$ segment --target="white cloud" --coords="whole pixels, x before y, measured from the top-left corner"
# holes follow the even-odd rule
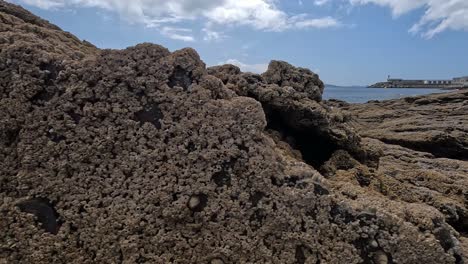
[[[207,27],[206,27],[202,29],[202,31],[204,35],[203,40],[210,42],[213,41],[219,41],[225,38],[226,36],[221,32],[215,31]]]
[[[387,6],[391,8],[394,16],[398,16],[412,10],[419,8],[423,6],[429,1],[432,1],[430,0],[349,0],[351,4],[357,5],[359,4],[363,5],[364,4],[374,4],[382,6]]]
[[[296,28],[326,28],[337,27],[341,26],[341,23],[335,19],[331,17],[323,17],[325,18],[313,19],[307,19],[299,21],[294,24]]]
[[[190,29],[182,28],[168,27],[166,26],[161,29],[161,34],[167,37],[175,40],[179,40],[187,42],[191,42],[195,41],[194,37],[190,35],[189,34],[193,31]]]
[[[293,28],[323,28],[329,25],[334,26],[334,23],[320,23],[319,21],[325,18],[309,18],[305,16],[299,18],[287,14],[276,5],[277,0],[160,0],[8,0],[11,1],[24,3],[46,9],[68,8],[89,7],[98,8],[117,13],[126,20],[132,23],[142,23],[150,27],[159,27],[165,24],[198,19],[205,23],[224,26],[231,25],[249,26],[257,30],[272,31],[282,31]],[[217,35],[206,32],[208,38],[217,38]],[[327,17],[326,20],[332,19]]]
[[[29,5],[36,6],[43,9],[50,9],[54,8],[63,7],[64,5],[63,1],[61,0],[23,0],[20,2],[22,2]]]
[[[244,72],[260,73],[264,73],[268,68],[268,64],[250,64],[244,63],[238,60],[234,59],[230,59],[225,62],[221,63],[218,64],[220,65],[227,64],[231,64],[237,66]]]
[[[316,5],[321,6],[326,4],[331,1],[329,0],[315,0],[314,3]]]
[[[397,17],[401,15],[420,8],[425,8],[425,13],[421,18],[409,31],[413,33],[420,34],[424,37],[431,38],[437,34],[447,30],[461,30],[468,31],[468,0],[349,0],[352,5],[375,4],[391,8],[393,15]]]

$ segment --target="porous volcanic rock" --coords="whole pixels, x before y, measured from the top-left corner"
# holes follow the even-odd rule
[[[172,52],[155,44],[142,44],[123,50],[100,50],[75,38],[14,5],[1,2],[0,17],[3,22],[0,38],[9,40],[0,44],[0,213],[0,263],[412,263],[463,263],[466,243],[459,231],[447,222],[447,217],[433,205],[394,199],[371,188],[379,160],[366,164],[366,157],[385,158],[385,143],[380,150],[377,143],[369,144],[359,138],[340,111],[325,106],[317,95],[323,88],[318,78],[310,72],[275,61],[264,76],[238,73],[216,77],[218,71],[208,70],[192,48]],[[370,177],[363,186],[343,177],[339,168],[353,170],[356,165]],[[340,164],[338,154],[346,158]],[[226,65],[225,70],[239,70]]]
[[[360,138],[354,130],[345,122],[350,118],[339,111],[334,111],[321,102],[321,97],[324,87],[323,83],[317,75],[306,69],[296,68],[285,62],[277,61],[272,61],[264,74],[260,75],[249,73],[242,73],[235,65],[225,65],[208,68],[208,73],[217,77],[222,80],[226,87],[234,91],[239,95],[253,98],[261,103],[268,121],[268,130],[279,132],[279,139],[287,142],[294,148],[300,150],[304,161],[319,168],[322,163],[329,159],[334,150],[344,149],[356,156],[361,158],[366,155],[360,146]]]

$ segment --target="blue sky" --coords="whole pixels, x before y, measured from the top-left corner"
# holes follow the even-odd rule
[[[365,85],[384,80],[388,74],[403,78],[450,78],[468,74],[468,0],[256,0],[50,0],[11,0],[81,38],[89,41],[101,48],[124,48],[143,42],[151,42],[163,45],[172,50],[188,47],[194,47],[208,66],[226,63],[238,64],[245,71],[262,72],[271,59],[285,60],[297,66],[305,67],[317,72],[326,83],[342,85]]]

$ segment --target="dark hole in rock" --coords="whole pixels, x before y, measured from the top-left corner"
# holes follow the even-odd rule
[[[315,127],[311,127],[301,130],[295,128],[289,125],[285,120],[287,117],[287,113],[282,113],[264,106],[264,110],[267,117],[267,123],[268,121],[267,129],[278,131],[284,139],[291,138],[295,142],[290,143],[291,147],[300,151],[303,159],[306,163],[318,169],[327,161],[331,158],[332,155],[338,148],[337,144],[333,142],[333,140],[320,131]]]
[[[70,111],[66,113],[72,118],[72,120],[76,123],[74,124],[78,124],[80,121],[82,117],[82,116],[78,114],[73,111]]]
[[[301,231],[303,232],[307,232],[307,230],[306,225],[304,220],[302,220],[301,223]]]
[[[187,149],[189,153],[195,151],[196,149],[196,147],[194,143],[193,142],[189,142],[186,148],[187,148]]]
[[[53,84],[53,82],[57,77],[60,70],[58,66],[51,62],[48,63],[41,63],[39,66],[40,70],[45,72],[46,74],[45,84],[49,85]]]
[[[367,175],[364,174],[360,171],[358,171],[356,175],[356,179],[361,187],[365,187],[369,186],[371,182],[371,178]]]
[[[298,264],[304,264],[306,260],[306,259],[303,247],[301,246],[297,246],[295,250],[295,263]]]
[[[54,93],[53,92],[48,90],[49,89],[44,89],[35,94],[31,99],[31,102],[35,105],[41,106],[45,104],[44,103],[49,101],[54,97]]]
[[[379,247],[373,247],[370,239],[360,238],[352,242],[355,247],[359,252],[360,256],[363,261],[363,262],[360,263],[369,264],[373,264],[378,262],[373,261],[377,258],[378,258],[377,254],[385,254],[384,258],[388,260],[387,261],[386,263],[390,263],[388,257],[384,252],[379,250]]]
[[[355,218],[352,214],[349,209],[341,205],[334,203],[331,206],[330,215],[332,222],[342,222],[346,224],[348,224],[354,221],[356,219]]]
[[[48,133],[47,131],[47,137],[52,141],[56,143],[58,143],[66,139],[64,136],[60,135],[55,132],[53,132],[49,131]]]
[[[218,187],[229,186],[231,186],[231,177],[229,173],[223,168],[222,170],[213,174],[212,179]]]
[[[249,148],[243,144],[239,145],[237,145],[239,149],[240,150],[248,153],[249,152]]]
[[[60,226],[58,220],[57,220],[59,216],[55,209],[49,200],[44,198],[35,198],[22,202],[17,205],[21,211],[35,215],[42,228],[47,232],[53,234],[57,234]]]
[[[326,195],[330,194],[329,190],[325,188],[325,187],[318,183],[314,183],[314,193],[321,195]]]
[[[20,130],[18,129],[14,129],[10,130],[6,130],[5,133],[4,131],[5,137],[1,140],[5,142],[5,146],[8,147],[9,147],[18,142],[19,134]]]
[[[444,214],[446,217],[446,222],[454,228],[455,230],[463,235],[468,235],[468,212],[460,207],[456,206],[445,205],[440,209]]]
[[[70,223],[70,227],[68,228],[70,228],[70,232],[73,233],[77,232],[78,230],[78,229],[75,225],[71,224]]]
[[[276,187],[280,187],[282,186],[282,182],[280,180],[273,176],[270,177],[270,178],[273,185],[278,186]]]
[[[433,222],[436,227],[437,227],[433,232],[434,235],[439,242],[443,249],[447,252],[452,249],[454,249],[452,253],[455,259],[455,263],[458,264],[464,263],[461,254],[457,248],[458,242],[444,222],[440,219],[434,219]]]
[[[253,214],[252,214],[249,219],[251,223],[252,222],[256,224],[256,226],[261,226],[263,222],[266,218],[266,212],[262,209],[256,209]]]
[[[299,177],[295,176],[285,177],[285,182],[288,187],[295,187],[298,182],[300,179]]]
[[[144,109],[136,113],[135,114],[135,119],[141,123],[139,124],[143,124],[147,122],[148,122],[154,125],[157,129],[161,129],[161,125],[160,121],[164,116],[157,104],[153,103],[144,108]]]
[[[190,197],[189,201],[188,206],[193,212],[201,212],[207,205],[208,199],[207,195],[203,194],[200,194]]]
[[[447,251],[454,247],[456,244],[452,235],[449,229],[442,227],[440,227],[435,230],[434,231],[434,235],[440,243],[440,245],[445,249],[443,250]]]
[[[179,66],[176,66],[173,73],[169,78],[169,82],[168,85],[172,88],[176,86],[182,87],[186,91],[192,83],[192,73],[186,70]]]
[[[461,216],[457,219],[447,219],[447,223],[450,225],[461,234],[465,236],[468,236],[468,216]]]
[[[259,191],[255,191],[250,197],[249,199],[250,203],[251,201],[252,207],[256,207],[262,198],[263,199],[265,197],[265,193]]]
[[[121,249],[119,249],[118,256],[118,263],[123,263],[124,259],[123,253]]]

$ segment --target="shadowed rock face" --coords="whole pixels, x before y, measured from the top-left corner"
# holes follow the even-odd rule
[[[462,263],[465,246],[461,230],[435,204],[423,203],[420,198],[392,199],[389,194],[399,189],[383,180],[392,170],[386,162],[390,162],[391,152],[383,143],[362,141],[347,121],[349,117],[319,101],[324,84],[312,72],[274,61],[264,75],[244,74],[231,65],[208,69],[193,49],[184,49],[172,53],[159,45],[143,44],[124,50],[99,50],[68,36],[57,28],[34,22],[42,21],[16,6],[0,2],[0,20],[7,21],[0,32],[0,39],[10,39],[0,43],[0,200],[0,262],[17,263],[357,263]],[[432,157],[411,151],[408,157],[435,162]],[[449,175],[450,179],[466,183],[460,175]],[[460,195],[456,192],[447,199],[459,199]],[[415,169],[402,161],[398,166]]]

